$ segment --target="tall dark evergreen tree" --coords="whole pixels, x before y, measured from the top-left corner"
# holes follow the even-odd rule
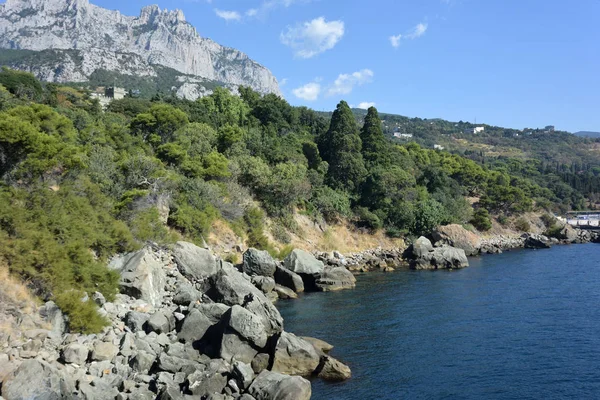
[[[366,116],[363,127],[360,132],[360,136],[362,141],[362,152],[365,163],[369,166],[380,165],[385,164],[387,159],[386,152],[387,147],[380,120],[377,109],[374,107],[370,107]]]
[[[331,121],[329,129],[321,138],[319,145],[319,149],[322,155],[323,159],[329,163],[329,168],[327,176],[327,183],[333,188],[355,192],[364,179],[367,173],[361,152],[362,148],[362,142],[359,134],[359,130],[351,110],[346,101],[341,101],[334,112]]]

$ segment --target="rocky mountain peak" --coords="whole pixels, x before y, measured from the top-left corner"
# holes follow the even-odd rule
[[[10,67],[28,70],[41,79],[60,82],[79,82],[88,80],[89,76],[97,70],[115,71],[122,74],[140,76],[157,76],[156,66],[164,66],[181,73],[181,84],[200,86],[202,81],[212,81],[232,87],[247,85],[262,93],[280,93],[277,81],[269,70],[252,60],[245,54],[234,49],[223,47],[209,39],[201,37],[193,26],[187,22],[181,10],[162,10],[156,5],[143,7],[138,17],[124,16],[120,12],[102,8],[92,4],[87,0],[7,0],[0,8],[0,49],[9,49],[42,51],[53,50],[51,63],[39,57],[35,64],[8,63]],[[206,90],[190,88],[183,93],[206,93]],[[71,50],[78,50],[76,56]]]

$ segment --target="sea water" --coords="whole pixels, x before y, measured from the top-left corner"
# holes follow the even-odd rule
[[[296,334],[321,338],[336,346],[331,354],[351,367],[353,375],[349,381],[332,384],[313,380],[313,399],[556,399],[600,399],[600,245],[585,245],[557,246],[548,250],[520,250],[470,259],[471,267],[462,270],[446,271],[399,271],[392,273],[370,273],[359,276],[356,289],[338,292],[305,294],[296,300],[278,302],[278,306],[285,320],[285,329]]]

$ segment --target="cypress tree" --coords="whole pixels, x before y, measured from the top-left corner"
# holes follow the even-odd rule
[[[319,144],[319,149],[322,155],[323,159],[329,163],[329,168],[327,176],[327,183],[334,188],[354,192],[362,182],[367,172],[364,165],[364,161],[361,152],[362,146],[362,142],[359,134],[359,130],[351,110],[346,101],[341,101],[334,112],[331,121],[329,129],[322,137]]]
[[[363,157],[366,163],[371,166],[384,164],[386,159],[386,143],[377,109],[374,107],[370,107],[361,130],[360,135],[362,142],[362,151]]]

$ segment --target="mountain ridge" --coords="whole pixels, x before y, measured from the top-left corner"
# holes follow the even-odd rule
[[[117,11],[108,10],[92,4],[87,0],[8,0],[0,6],[0,49],[39,51],[54,50],[55,56],[49,60],[45,58],[37,65],[7,61],[6,65],[34,73],[40,79],[52,82],[85,82],[95,70],[117,71],[123,74],[154,78],[159,74],[154,66],[159,65],[178,71],[181,75],[178,79],[180,85],[175,88],[180,97],[194,99],[204,94],[202,82],[206,80],[220,83],[233,89],[240,85],[249,86],[259,92],[281,94],[277,80],[267,68],[250,59],[247,55],[235,49],[223,46],[198,34],[195,27],[186,21],[183,12],[179,10],[162,10],[156,5],[142,7],[139,17],[126,16]]]

